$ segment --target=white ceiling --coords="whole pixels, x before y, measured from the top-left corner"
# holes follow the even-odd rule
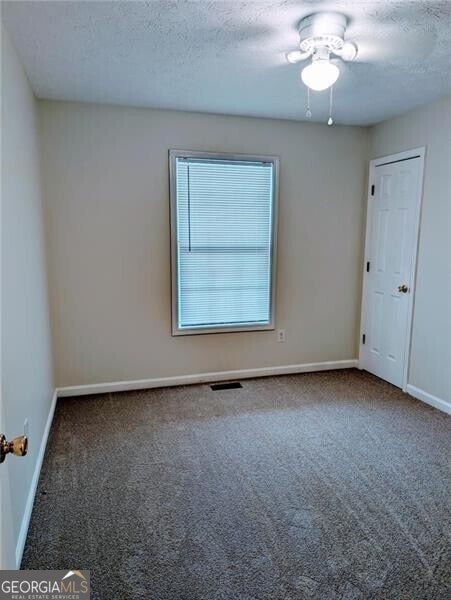
[[[355,0],[346,2],[271,0],[246,1],[222,0],[130,2],[120,1],[2,2],[3,20],[38,97],[45,98],[304,120],[306,89],[298,78],[302,65],[287,65],[284,54],[298,45],[297,24],[302,17],[320,10],[338,10],[350,17],[347,38],[356,41],[359,47],[358,61],[351,63],[338,62],[342,73],[335,87],[335,122],[364,125],[380,121],[451,92],[451,4],[450,0],[434,1]],[[324,121],[327,117],[328,93],[314,93],[312,100],[313,120]]]

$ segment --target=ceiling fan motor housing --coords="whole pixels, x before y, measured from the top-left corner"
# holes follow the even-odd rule
[[[300,45],[300,51],[313,54],[318,48],[326,48],[330,52],[335,53],[339,52],[343,49],[347,20],[345,16],[339,13],[329,12],[324,12],[310,15],[301,20],[299,25]]]

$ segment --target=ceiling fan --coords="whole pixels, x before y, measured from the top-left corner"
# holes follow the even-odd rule
[[[299,50],[294,50],[286,54],[287,61],[293,65],[311,57],[311,62],[302,70],[301,77],[305,85],[310,89],[317,91],[322,91],[331,87],[337,80],[340,74],[339,67],[330,61],[331,56],[336,56],[346,61],[354,60],[358,52],[356,44],[351,41],[345,40],[345,35],[347,23],[347,19],[345,15],[333,12],[311,14],[301,20],[298,27],[300,39]]]

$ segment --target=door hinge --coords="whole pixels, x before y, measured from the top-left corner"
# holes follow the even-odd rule
[[[370,270],[370,261],[367,261],[366,266],[366,271],[369,272]]]
[[[362,337],[362,344],[365,344],[366,338],[366,334],[363,334]]]
[[[371,187],[371,196],[374,196],[375,192],[375,187],[374,183]]]

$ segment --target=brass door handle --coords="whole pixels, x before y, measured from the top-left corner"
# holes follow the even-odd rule
[[[11,453],[17,456],[24,456],[27,454],[28,444],[28,439],[26,435],[19,436],[8,442],[4,434],[0,434],[0,464],[5,460],[7,454]]]

